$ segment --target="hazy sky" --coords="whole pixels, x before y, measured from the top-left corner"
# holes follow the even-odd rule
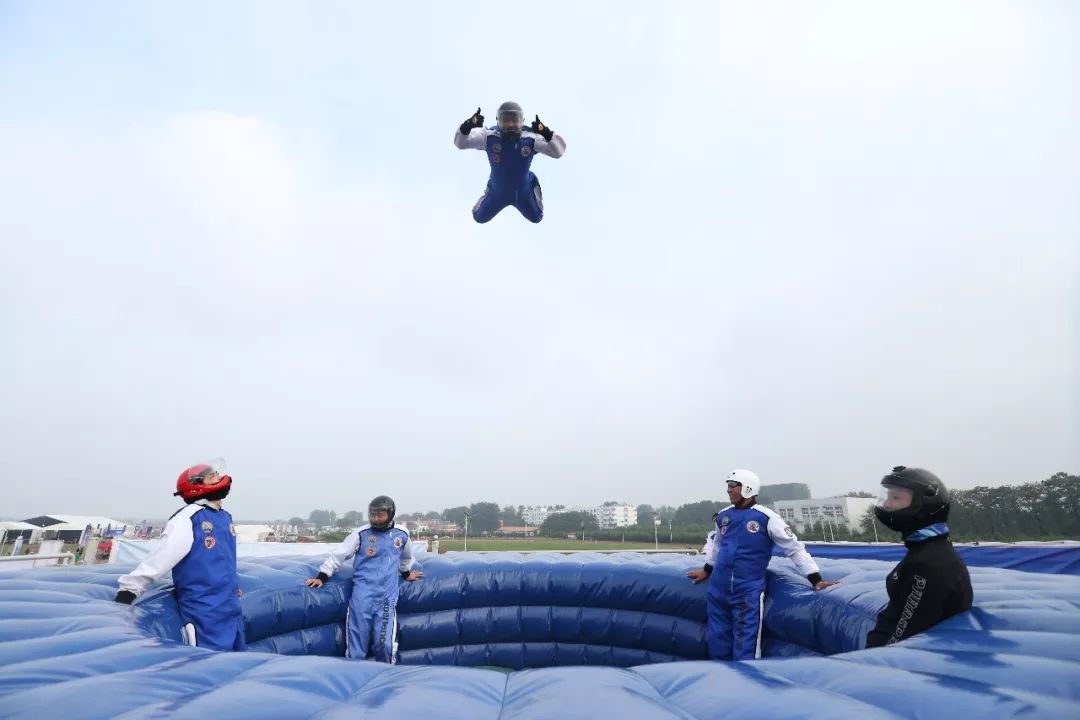
[[[0,1],[0,444],[5,467],[0,517],[57,513],[165,517],[178,471],[204,457],[225,456],[237,483],[227,505],[237,517],[273,519],[318,509],[362,509],[374,494],[390,493],[404,512],[474,502],[591,504],[611,499],[667,505],[723,496],[722,479],[736,465],[755,469],[766,482],[807,481],[816,495],[873,486],[893,464],[926,465],[954,487],[1031,481],[1080,468],[1080,10],[1076,2],[731,3],[429,3],[43,3]],[[484,154],[452,147],[454,128],[480,104],[489,118],[510,98],[566,137],[563,159],[536,158],[548,214],[536,227],[510,209],[483,227],[469,217],[488,175]]]

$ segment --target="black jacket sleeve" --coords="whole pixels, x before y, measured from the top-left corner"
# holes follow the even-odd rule
[[[875,627],[868,633],[866,647],[879,647],[891,644],[920,633],[943,619],[942,606],[949,592],[945,578],[939,573],[927,572],[928,568],[915,566],[906,569],[899,579],[894,592],[890,592],[890,601],[886,608],[879,613]]]

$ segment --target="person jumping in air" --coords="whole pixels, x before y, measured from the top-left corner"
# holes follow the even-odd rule
[[[539,223],[544,215],[542,192],[538,178],[530,169],[534,154],[539,153],[558,159],[565,153],[566,145],[562,137],[555,133],[536,116],[528,129],[524,129],[524,116],[521,106],[514,102],[504,102],[497,110],[497,124],[489,129],[483,126],[484,119],[480,108],[460,125],[454,136],[454,143],[457,148],[482,150],[486,152],[491,169],[485,192],[473,208],[473,219],[479,223],[487,223],[506,207],[512,205],[530,222]]]

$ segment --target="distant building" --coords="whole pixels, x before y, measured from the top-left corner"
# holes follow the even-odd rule
[[[808,485],[804,483],[780,483],[763,485],[759,491],[758,502],[771,508],[776,502],[792,500],[807,500],[811,498],[811,493]]]
[[[527,525],[532,526],[539,526],[546,520],[548,516],[557,512],[566,511],[564,510],[556,510],[552,507],[548,506],[532,506],[524,508],[521,514],[522,518]]]
[[[234,524],[234,533],[236,537],[236,542],[241,543],[249,543],[268,542],[279,541],[279,537],[271,526],[263,524]]]
[[[495,535],[508,536],[521,536],[530,537],[535,535],[538,530],[538,526],[510,526],[502,525],[492,533]]]
[[[600,529],[605,530],[636,525],[637,521],[637,513],[636,506],[624,504],[606,505],[592,508],[587,511],[596,517]]]
[[[797,531],[802,531],[818,522],[831,522],[835,525],[844,525],[852,532],[860,532],[862,521],[868,510],[876,505],[876,500],[872,498],[839,497],[778,501],[769,505]]]
[[[457,523],[441,520],[435,520],[433,519],[424,521],[428,533],[440,535],[455,535],[462,531]]]

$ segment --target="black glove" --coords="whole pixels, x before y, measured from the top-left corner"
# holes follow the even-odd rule
[[[483,127],[484,117],[481,113],[481,109],[479,106],[476,112],[469,118],[460,125],[459,130],[463,135],[468,135],[473,128]]]
[[[536,133],[541,135],[546,142],[551,142],[554,132],[549,128],[539,119],[538,115],[536,115],[534,120],[531,125],[531,130]]]
[[[120,590],[114,598],[115,602],[129,605],[133,602],[136,596],[133,592],[125,590]]]

